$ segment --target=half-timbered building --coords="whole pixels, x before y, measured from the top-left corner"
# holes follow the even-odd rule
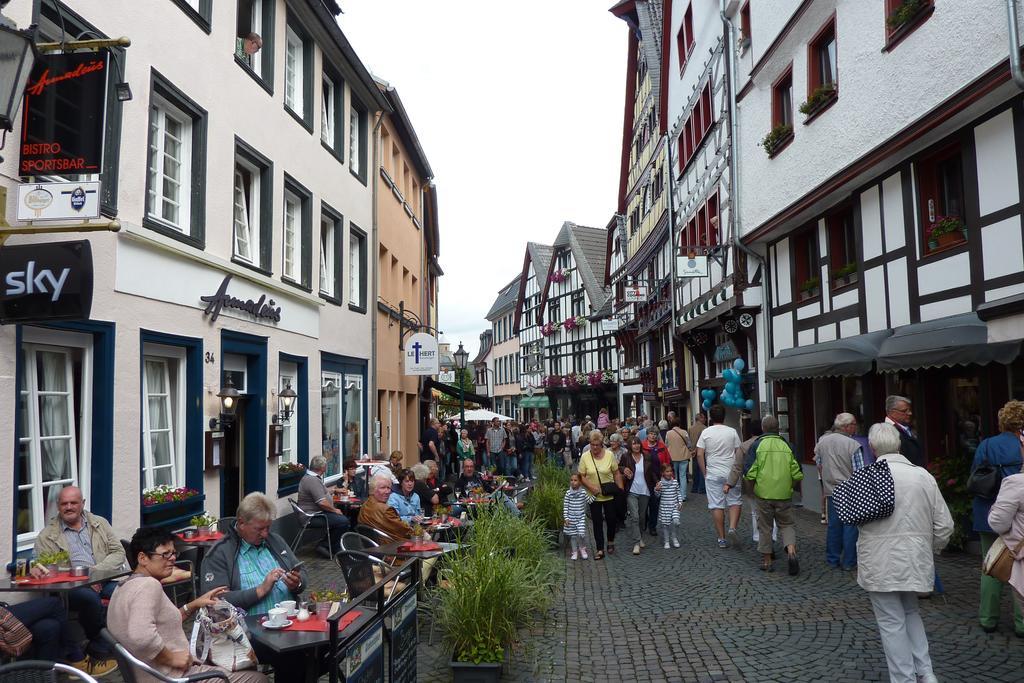
[[[545,419],[550,417],[551,406],[542,386],[542,381],[545,376],[544,345],[541,330],[543,324],[539,310],[543,282],[549,270],[552,250],[550,246],[529,241],[526,248],[514,312],[513,331],[519,337],[521,369],[519,379],[522,397],[519,403],[523,419]]]

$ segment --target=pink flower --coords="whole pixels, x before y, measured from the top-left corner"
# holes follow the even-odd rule
[[[956,484],[957,482],[957,480],[952,478],[948,480],[947,483],[948,486],[952,486]]]

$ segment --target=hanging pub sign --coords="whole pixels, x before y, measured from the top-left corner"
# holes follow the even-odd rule
[[[412,335],[406,343],[405,347],[404,370],[404,375],[419,375],[428,376],[440,374],[438,339],[427,333],[420,332]]]
[[[19,322],[38,322],[56,320],[87,320],[90,316],[93,288],[93,273],[90,242],[84,240],[64,242],[6,246],[0,252],[0,324]]]
[[[96,174],[101,173],[104,133],[107,77],[109,50],[61,54],[57,53],[40,55],[33,66],[24,94],[22,136],[20,148],[19,174],[23,176],[49,175]]]

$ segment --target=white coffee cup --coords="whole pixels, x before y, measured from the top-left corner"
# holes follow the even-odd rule
[[[287,609],[276,607],[268,611],[268,618],[267,622],[273,626],[279,626],[284,624],[287,619]]]
[[[276,608],[284,609],[288,616],[294,616],[297,612],[296,605],[296,601],[292,600],[289,600],[274,604]]]

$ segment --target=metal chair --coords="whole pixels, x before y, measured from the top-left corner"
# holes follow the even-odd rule
[[[70,666],[64,664],[38,660],[25,660],[7,664],[0,666],[0,683],[56,683],[61,680],[61,674],[68,676],[73,680],[83,681],[87,683],[97,683],[95,678]]]
[[[164,683],[188,683],[194,681],[208,680],[215,679],[225,681],[231,681],[225,672],[217,670],[213,671],[198,672],[180,677],[167,676],[132,654],[110,634],[105,627],[101,632],[101,637],[114,649],[114,656],[118,663],[118,670],[125,683],[137,683],[138,679],[137,675],[143,673]]]
[[[178,558],[175,563],[175,567],[189,571],[190,577],[169,583],[161,582],[166,592],[170,591],[169,597],[177,606],[178,602],[179,590],[184,589],[184,594],[191,599],[197,598],[198,564],[199,555],[198,548],[194,546],[182,545],[178,551]],[[129,566],[133,567],[130,556],[130,541],[121,538],[121,543],[126,556],[129,560]]]
[[[223,517],[218,520],[217,524],[217,528],[219,532],[223,533],[227,533],[233,526],[237,518],[232,516],[233,517]]]
[[[392,542],[393,539],[383,532],[379,530],[364,524],[356,524],[356,532],[361,535],[369,539],[376,541],[379,545],[381,541],[386,544]]]
[[[380,559],[359,551],[342,550],[335,554],[335,560],[341,569],[346,583],[349,598],[352,599],[371,589],[379,580],[372,571],[375,564],[386,574],[395,568]],[[389,602],[399,586],[399,577],[390,581],[391,586],[384,601]]]
[[[314,520],[319,519],[323,525],[323,530],[327,543],[327,548],[332,548],[330,536],[330,528],[325,513],[321,512],[313,513],[307,513],[292,499],[288,499],[294,514],[294,518],[299,521],[299,529],[290,545],[293,552],[296,552],[299,545],[306,532],[312,528],[313,531],[319,528],[310,526]]]

